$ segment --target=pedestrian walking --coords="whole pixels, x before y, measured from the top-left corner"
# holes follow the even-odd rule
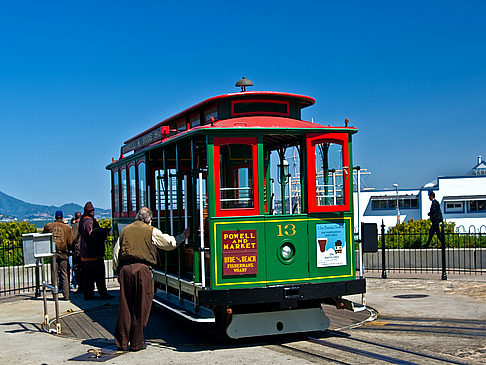
[[[432,225],[429,231],[429,235],[426,245],[425,243],[425,248],[428,248],[431,241],[435,233],[442,245],[444,242],[444,238],[440,229],[440,225],[443,221],[442,213],[441,212],[440,205],[435,198],[435,194],[433,191],[429,191],[429,200],[432,202],[430,210],[428,214],[430,218]]]
[[[177,248],[190,234],[188,228],[176,237],[164,233],[151,225],[153,213],[150,209],[143,206],[136,215],[136,221],[125,227],[122,231],[114,249],[114,267],[117,272],[120,285],[120,302],[118,318],[115,333],[115,343],[118,349],[127,351],[129,346],[130,351],[138,351],[145,348],[143,331],[148,322],[154,294],[154,285],[152,273],[152,268],[157,262],[157,248],[168,251]]]

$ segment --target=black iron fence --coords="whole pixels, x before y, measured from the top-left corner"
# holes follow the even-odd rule
[[[382,277],[386,278],[387,272],[418,273],[440,273],[443,279],[447,279],[447,273],[466,274],[486,274],[486,227],[482,226],[479,230],[471,226],[467,231],[460,227],[454,232],[446,230],[441,226],[441,234],[443,239],[439,240],[436,234],[429,244],[427,244],[429,234],[428,230],[385,233],[383,224],[378,237],[378,252],[363,254],[363,267],[365,271],[382,271]]]
[[[383,225],[378,237],[379,247],[378,252],[363,254],[363,267],[365,271],[381,271],[382,277],[386,277],[387,273],[399,272],[408,273],[438,273],[445,280],[447,273],[468,274],[486,274],[486,226],[479,229],[459,230],[455,232],[443,232],[444,246],[435,236],[428,246],[425,245],[428,237],[428,231],[400,233],[385,233]],[[7,242],[3,242],[0,248],[0,296],[28,292],[37,292],[40,287],[40,272],[38,267],[23,267],[23,249],[21,240],[14,240]],[[108,280],[115,280],[111,264],[111,257],[114,242],[111,236],[105,243],[106,250],[105,259],[106,276]],[[356,262],[358,270],[360,261],[357,256]],[[47,280],[50,281],[50,270],[47,270],[48,274]]]
[[[28,267],[24,267],[23,248],[22,240],[10,240],[1,242],[0,249],[0,296],[4,296],[9,295],[28,292],[34,292],[37,297],[41,288],[41,274],[39,266]],[[115,280],[112,268],[112,254],[114,243],[113,237],[109,237],[105,242],[105,266],[106,276],[108,280]],[[51,283],[50,259],[44,259],[47,266],[46,272],[47,276],[46,281]]]

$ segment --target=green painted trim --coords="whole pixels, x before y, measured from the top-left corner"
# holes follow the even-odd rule
[[[213,237],[214,257],[211,265],[214,266],[214,275],[211,280],[215,287],[247,285],[280,283],[303,281],[311,281],[327,279],[350,278],[355,277],[354,266],[354,258],[353,254],[354,250],[354,235],[352,221],[352,217],[348,216],[341,217],[311,218],[296,219],[292,221],[310,221],[347,220],[349,221],[349,235],[351,243],[348,248],[347,257],[350,263],[350,274],[330,276],[312,277],[314,278],[307,277],[281,280],[263,281],[251,281],[231,283],[222,283],[218,282],[218,273],[217,269],[218,267],[217,263],[218,255],[216,244],[217,240],[217,225],[235,224],[236,223],[251,224],[272,223],[284,221],[286,219],[248,221],[213,222]]]

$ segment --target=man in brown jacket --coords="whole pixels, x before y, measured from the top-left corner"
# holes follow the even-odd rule
[[[154,286],[151,268],[157,263],[157,248],[168,251],[176,248],[191,234],[188,229],[176,237],[164,233],[151,225],[152,213],[150,209],[142,207],[136,215],[136,221],[123,228],[119,239],[114,249],[114,267],[117,272],[120,285],[120,304],[118,318],[115,333],[115,343],[117,348],[124,351],[128,350],[128,344],[130,344],[130,351],[138,351],[145,348],[143,331],[148,321],[154,294]]]
[[[63,296],[65,300],[69,300],[70,295],[70,285],[69,281],[70,273],[70,269],[68,261],[69,255],[69,251],[71,251],[73,238],[71,228],[63,222],[63,211],[56,211],[55,216],[55,221],[50,223],[46,224],[43,230],[43,233],[52,233],[55,242],[56,252],[54,256],[58,267],[58,272],[59,286],[62,290]]]

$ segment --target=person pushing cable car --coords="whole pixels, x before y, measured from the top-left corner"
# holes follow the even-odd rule
[[[118,318],[115,333],[115,344],[119,350],[127,351],[130,343],[130,351],[138,351],[145,348],[143,330],[148,322],[154,293],[154,286],[152,274],[152,268],[157,262],[157,248],[169,251],[179,247],[190,234],[189,229],[185,229],[181,234],[175,237],[164,233],[150,224],[153,216],[152,211],[146,207],[142,207],[137,214],[135,222],[123,228],[114,248],[113,256],[114,268],[117,274],[120,285],[120,302]]]

